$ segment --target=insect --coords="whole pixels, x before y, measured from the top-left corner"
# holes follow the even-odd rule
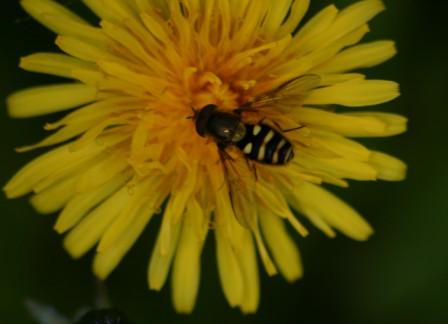
[[[271,126],[263,120],[258,123],[252,124],[243,122],[243,113],[261,111],[269,107],[284,110],[293,109],[302,105],[305,98],[311,90],[317,88],[320,84],[320,76],[310,74],[299,77],[280,85],[272,91],[257,97],[244,105],[230,112],[221,110],[217,105],[211,104],[205,106],[199,110],[194,110],[194,115],[190,118],[194,120],[197,133],[203,137],[210,137],[217,143],[226,181],[230,201],[235,217],[241,225],[247,228],[255,228],[256,221],[255,209],[246,207],[254,204],[245,202],[254,202],[254,185],[245,186],[244,181],[240,181],[242,177],[237,164],[242,162],[231,157],[226,150],[229,146],[237,147],[246,157],[247,166],[252,169],[254,175],[253,179],[258,180],[256,163],[281,166],[285,165],[294,158],[294,150],[292,144],[283,134],[289,131],[302,128],[303,125],[283,131],[273,120],[272,122],[277,128]],[[248,180],[251,184],[255,182]]]
[[[209,136],[217,142],[219,148],[223,153],[227,146],[233,145],[239,148],[249,160],[270,165],[284,165],[293,159],[294,155],[293,147],[289,140],[282,134],[288,131],[302,128],[303,126],[284,131],[275,129],[266,123],[262,122],[255,124],[247,124],[242,121],[242,113],[245,111],[253,111],[268,106],[273,106],[286,103],[295,104],[299,104],[311,89],[317,87],[320,79],[317,75],[305,75],[283,84],[274,90],[257,98],[251,102],[230,112],[220,110],[217,105],[211,104],[207,105],[195,113],[195,124],[197,133],[203,137]]]
[[[64,316],[66,315],[60,313],[55,307],[41,303],[32,299],[27,299],[25,302],[25,306],[31,316],[37,323],[44,324],[132,324],[123,312],[115,308],[110,306],[109,300],[106,288],[103,283],[97,281],[97,294],[94,307],[84,307],[77,311],[76,315],[72,317]]]
[[[86,313],[82,318],[78,320],[75,324],[128,324],[130,323],[122,312],[112,308],[108,308],[106,309],[92,310]]]
[[[243,123],[239,112],[233,113],[220,111],[217,106],[212,104],[206,106],[199,111],[196,121],[196,129],[199,135],[204,136],[208,135],[214,138],[217,142],[220,149],[223,150],[229,145],[235,145],[243,152],[248,159],[267,164],[276,165],[280,165],[288,163],[294,156],[292,145],[281,133],[268,125],[263,123],[253,125]]]

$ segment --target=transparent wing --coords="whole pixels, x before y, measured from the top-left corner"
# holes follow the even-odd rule
[[[220,156],[225,175],[226,185],[228,189],[230,201],[233,211],[238,222],[244,227],[251,229],[256,229],[256,218],[255,197],[253,192],[257,176],[256,173],[256,166],[254,162],[250,161],[242,154],[230,154],[231,148],[224,149],[220,148]]]
[[[256,186],[258,179],[256,168],[257,166],[256,162],[245,159],[245,156],[239,155],[238,158],[228,159],[223,160],[224,169],[227,186],[229,190],[229,196],[233,211],[238,222],[252,233],[263,264],[268,274],[272,276],[276,274],[277,270],[268,252],[262,237],[257,219],[257,212],[259,208],[257,202],[255,195]],[[221,150],[221,158],[228,153],[225,150]]]
[[[27,299],[25,302],[25,306],[32,318],[41,324],[69,324],[72,322],[68,318],[59,313],[60,312],[51,306],[43,304],[32,299]]]
[[[258,97],[256,97],[253,101],[250,107],[259,108],[266,106],[274,106],[278,105],[283,106],[297,106],[297,104],[301,104],[309,93],[320,86],[321,82],[320,76],[313,74],[308,74],[293,79],[282,84],[273,90]]]

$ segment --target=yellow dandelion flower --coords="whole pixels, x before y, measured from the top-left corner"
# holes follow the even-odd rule
[[[32,192],[31,203],[41,213],[60,212],[54,230],[66,234],[64,246],[75,259],[95,247],[94,272],[102,280],[112,272],[153,217],[161,217],[162,223],[148,266],[148,281],[150,289],[161,290],[171,269],[173,303],[177,311],[188,313],[194,308],[200,279],[200,257],[207,234],[212,231],[216,242],[217,264],[223,291],[230,305],[248,313],[256,311],[259,301],[258,255],[269,276],[279,272],[290,282],[303,276],[299,252],[286,229],[287,223],[305,237],[307,230],[292,210],[332,238],[338,231],[356,240],[367,240],[373,229],[357,212],[320,186],[323,182],[347,188],[349,180],[403,180],[406,166],[396,158],[367,148],[352,139],[358,137],[384,137],[405,132],[406,118],[390,113],[362,111],[358,108],[387,102],[399,96],[398,84],[390,81],[370,80],[356,70],[377,65],[394,56],[396,50],[392,41],[378,41],[357,45],[369,30],[368,22],[385,8],[380,0],[363,0],[341,10],[331,4],[307,22],[302,24],[310,0],[82,0],[102,21],[96,27],[52,0],[22,0],[21,4],[30,15],[57,34],[56,43],[63,53],[38,53],[22,58],[20,65],[23,69],[71,79],[69,83],[27,89],[11,95],[7,101],[10,116],[17,118],[31,117],[78,108],[60,120],[46,125],[53,133],[39,143],[18,149],[22,151],[62,144],[23,167],[3,189],[11,199]],[[162,204],[167,204],[159,216]]]

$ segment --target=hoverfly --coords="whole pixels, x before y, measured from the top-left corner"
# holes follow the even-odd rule
[[[244,122],[242,114],[246,112],[255,112],[270,107],[289,110],[301,105],[310,91],[320,86],[320,76],[310,74],[299,77],[282,84],[274,90],[262,95],[230,112],[221,110],[217,105],[209,104],[198,110],[194,110],[194,116],[190,117],[194,120],[197,133],[202,137],[212,138],[217,144],[226,180],[230,200],[235,217],[242,226],[250,228],[254,226],[254,217],[249,210],[242,211],[245,205],[242,201],[253,201],[254,191],[235,184],[242,178],[236,165],[240,161],[234,160],[226,150],[229,146],[236,147],[246,158],[247,166],[251,168],[256,180],[257,176],[256,163],[274,166],[285,165],[294,158],[294,149],[292,143],[284,134],[289,131],[301,128],[305,125],[299,125],[295,128],[284,130],[274,121],[263,121],[253,124]]]
[[[32,300],[27,300],[25,305],[33,319],[34,319],[41,324],[86,324],[131,324],[124,313],[114,308],[105,308],[85,310],[83,309],[75,318],[71,318],[60,313],[58,310],[51,306],[42,304]]]
[[[120,311],[113,308],[109,308],[103,309],[92,310],[83,315],[75,324],[130,324],[130,323],[124,314]]]
[[[272,91],[256,98],[251,102],[230,112],[220,110],[217,105],[210,104],[195,112],[195,125],[197,133],[203,137],[209,136],[216,141],[220,150],[224,151],[227,146],[233,145],[240,149],[247,159],[261,163],[271,165],[284,165],[291,161],[294,156],[293,144],[282,134],[288,131],[302,128],[303,126],[288,130],[276,129],[263,121],[257,124],[247,124],[242,121],[242,113],[246,111],[255,111],[264,107],[270,106],[290,104],[300,104],[309,91],[319,86],[320,78],[316,75],[309,74],[296,78],[281,85]]]
[[[37,323],[44,324],[131,324],[124,312],[115,308],[110,306],[108,294],[105,285],[101,282],[97,281],[97,294],[94,307],[84,307],[78,310],[75,316],[70,317],[60,313],[55,307],[41,303],[32,299],[27,299],[25,302],[25,306],[31,316]]]

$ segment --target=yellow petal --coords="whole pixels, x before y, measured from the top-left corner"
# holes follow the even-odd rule
[[[234,189],[231,189],[231,193],[232,205],[234,212],[235,217],[241,225],[245,227],[254,230],[257,226],[257,218],[256,211],[253,207],[255,202],[253,192],[248,190],[246,191]],[[234,187],[238,186],[237,183]]]
[[[314,170],[324,172],[339,178],[343,178],[366,181],[371,180],[377,180],[377,171],[370,165],[366,162],[357,161],[345,158],[325,158],[317,157],[301,152],[303,153],[296,158],[297,163],[303,167],[305,167],[309,170]]]
[[[266,212],[261,211],[260,216],[261,227],[263,232],[264,237],[267,243],[275,261],[281,273],[288,281],[292,282],[303,276],[303,269],[301,263],[299,251],[296,245],[286,230],[283,221],[278,217]]]
[[[131,196],[128,189],[125,185],[124,187],[111,196],[87,215],[76,227],[69,232],[64,241],[64,246],[73,258],[78,258],[83,255],[97,243],[101,236],[110,224],[120,212],[125,204],[130,200]]]
[[[130,124],[130,119],[135,115],[132,113],[122,113],[124,114],[113,115],[110,117],[102,120],[102,121],[91,127],[85,132],[77,139],[71,143],[70,149],[74,151],[81,149],[85,146],[88,145],[97,140],[101,137],[101,134],[107,133],[108,130],[112,132],[117,132],[123,136],[122,140],[123,140],[132,135],[127,132],[126,125]],[[115,162],[123,161],[124,159],[122,158]]]
[[[134,9],[135,8],[133,2],[132,4],[125,0],[107,0],[107,2],[103,1],[104,6],[108,8],[118,20],[122,21],[126,19],[137,19],[136,13]]]
[[[64,17],[54,14],[49,14],[45,13],[39,16],[41,23],[48,26],[52,26],[52,29],[56,31],[60,35],[64,35],[82,38],[99,44],[107,44],[108,40],[107,38],[101,29],[72,20],[68,20]]]
[[[313,137],[312,142],[332,152],[341,157],[351,160],[363,161],[367,161],[370,155],[370,151],[365,147],[359,143],[355,141],[351,140],[339,135],[329,132],[313,130]]]
[[[124,28],[120,27],[119,25],[115,25],[106,21],[103,21],[102,25],[104,32],[112,39],[116,41],[127,49],[135,58],[139,59],[142,64],[147,68],[149,68],[154,71],[167,71],[167,68],[158,60],[153,57],[150,52],[147,51],[139,40],[133,35]]]
[[[400,134],[407,130],[407,123],[408,121],[406,117],[397,114],[377,112],[351,112],[349,113],[344,113],[345,116],[359,118],[368,119],[372,120],[375,119],[382,122],[386,127],[384,131],[380,136],[392,136]],[[366,137],[377,136],[372,134],[366,134],[362,137]]]
[[[321,75],[321,80],[320,85],[322,86],[326,86],[333,85],[338,83],[342,83],[352,81],[365,80],[365,76],[363,74],[355,73],[345,73],[343,74],[325,74]]]
[[[378,0],[364,0],[353,4],[341,11],[328,30],[317,37],[312,41],[318,46],[323,46],[336,40],[355,29],[356,29],[365,24],[379,13],[385,9],[384,4]]]
[[[292,193],[302,207],[304,206],[306,214],[306,208],[308,207],[314,211],[323,221],[353,239],[363,241],[369,238],[373,231],[370,225],[352,208],[332,194],[318,186],[304,182],[295,188],[295,191]]]
[[[391,101],[400,95],[399,91],[399,87],[396,82],[379,80],[360,80],[358,81],[335,84],[335,85],[315,90],[305,99],[304,103],[311,105],[323,105],[336,104],[351,107],[358,107],[375,105]]]
[[[171,192],[175,191],[175,195],[171,195],[164,212],[162,224],[159,232],[158,245],[160,255],[165,255],[173,249],[173,244],[177,244],[177,237],[172,237],[174,225],[179,224],[179,220],[184,216],[186,209],[187,202],[191,194],[189,190],[178,189],[178,185],[183,183],[184,175],[180,174],[179,175],[173,184],[168,180],[165,186],[169,187]],[[183,169],[178,168],[179,173],[181,173]],[[180,182],[179,179],[183,179]],[[178,233],[179,229],[177,229]]]
[[[344,113],[336,113],[314,108],[299,108],[294,110],[293,115],[302,125],[321,128],[338,133],[345,136],[350,136],[354,137],[359,136],[361,137],[370,135],[371,136],[381,136],[386,133],[386,124],[381,120],[367,116],[355,116]]]
[[[97,253],[94,259],[93,268],[94,273],[102,280],[106,278],[116,267],[125,255],[136,241],[143,231],[152,217],[154,211],[152,205],[147,208],[145,207],[140,209],[132,224],[127,229],[116,243],[110,248],[104,251]]]
[[[169,38],[167,29],[165,29],[161,19],[159,15],[155,15],[150,12],[143,12],[141,15],[142,22],[143,22],[147,30],[149,30],[152,36],[153,37],[162,42]]]
[[[261,236],[260,230],[258,227],[253,233],[259,254],[262,261],[262,263],[266,271],[269,276],[273,276],[277,274],[278,272],[276,267],[267,249],[264,241],[262,237]]]
[[[355,69],[372,67],[380,64],[392,58],[397,52],[394,41],[377,41],[369,43],[355,46],[343,51],[327,62],[316,69],[315,72],[326,73],[339,73],[353,70]]]
[[[135,110],[142,109],[144,103],[133,98],[117,96],[118,97],[113,97],[104,99],[78,109],[68,114],[58,121],[50,123],[45,126],[45,130],[52,130],[67,125],[88,124],[98,119],[104,120],[114,113],[121,113],[130,110]]]
[[[324,172],[321,172],[313,170],[313,172],[310,171],[311,174],[321,178],[322,181],[320,183],[312,182],[311,180],[311,183],[319,184],[326,183],[341,187],[342,188],[347,188],[349,187],[349,183],[345,180],[329,174]],[[305,180],[307,179],[302,179]]]
[[[150,289],[160,290],[165,282],[177,245],[181,227],[179,222],[173,222],[172,220],[177,217],[177,213],[183,215],[185,211],[184,209],[173,209],[173,199],[169,199],[168,203],[165,209],[161,226],[156,244],[154,248],[148,271],[148,281]],[[168,192],[171,190],[172,185],[171,180],[165,179],[164,189]]]
[[[308,232],[306,228],[297,220],[290,209],[286,200],[283,195],[276,187],[272,185],[270,186],[266,183],[260,180],[259,180],[256,187],[255,192],[258,197],[257,205],[259,206],[259,210],[264,210],[271,213],[276,216],[290,220],[293,220],[295,227],[302,236],[307,236]]]
[[[299,211],[305,215],[315,227],[322,231],[326,236],[330,238],[334,238],[336,237],[336,233],[326,220],[322,217],[318,211],[312,206],[307,205],[303,206],[298,205],[300,206],[298,207],[294,206],[294,208],[298,211]]]
[[[110,61],[119,60],[119,59],[109,52],[108,49],[100,44],[93,44],[84,40],[71,36],[58,36],[55,43],[61,50],[70,55],[85,61],[90,62],[95,62],[101,60],[106,60]]]
[[[54,145],[75,137],[81,134],[86,131],[89,127],[93,125],[93,121],[91,124],[87,123],[80,125],[71,125],[63,128],[54,133],[43,140],[35,144],[31,145],[23,146],[16,149],[17,152],[26,152],[37,148]]]
[[[241,25],[238,31],[235,35],[232,40],[232,48],[234,48],[236,52],[242,51],[244,48],[248,48],[255,40],[260,24],[260,22],[264,17],[266,13],[267,7],[262,1],[250,1],[247,5],[247,9],[246,14],[243,19],[244,19],[244,24]],[[214,19],[214,15],[211,14],[211,9],[208,20]],[[210,31],[207,29],[203,27],[204,34],[206,34]]]
[[[37,87],[19,91],[13,94],[7,98],[8,111],[10,116],[16,118],[22,118],[38,116],[66,110],[94,101],[97,97],[97,89],[83,84],[65,84],[61,85],[57,85]]]
[[[142,87],[146,91],[155,95],[160,95],[167,88],[169,84],[165,79],[153,77],[139,73],[134,72],[119,64],[100,61],[98,64],[104,72],[116,78],[131,84],[138,87]]]
[[[95,69],[94,65],[78,59],[72,57],[64,54],[50,53],[37,53],[21,58],[20,67],[28,71],[50,74],[52,75],[69,78],[72,78],[72,71],[82,69]]]
[[[378,171],[378,178],[382,180],[391,181],[403,181],[406,177],[407,167],[405,163],[398,159],[394,157],[381,152],[373,151],[370,157],[369,163]]]
[[[82,163],[91,158],[95,158],[105,147],[98,145],[92,145],[77,152],[71,152],[69,149],[69,145],[64,145],[40,156],[23,167],[7,184],[4,188],[4,190],[9,198],[15,198],[23,195],[33,190],[38,184],[67,166],[70,166],[55,180],[60,180],[68,175]]]
[[[34,181],[32,189],[35,193],[39,193],[44,190],[45,190],[62,179],[75,174],[83,174],[89,170],[89,169],[102,161],[106,157],[111,155],[108,151],[104,152],[109,146],[107,143],[107,138],[104,136],[100,139],[106,141],[103,143],[92,143],[91,147],[86,147],[82,150],[80,150],[81,153],[72,155],[72,158],[67,161],[56,161],[56,165],[51,169],[49,173],[39,179],[39,181],[32,179]],[[78,192],[79,184],[79,177],[75,188]],[[93,152],[89,155],[87,152]],[[101,185],[102,183],[97,184]]]
[[[338,9],[334,5],[330,5],[325,8],[313,17],[300,29],[295,37],[296,41],[296,49],[299,49],[301,51],[306,51],[311,50],[311,47],[307,46],[307,42],[309,42],[316,37],[321,34],[331,26],[338,14]]]
[[[100,158],[101,154],[96,154],[86,157],[79,157],[74,156],[74,159],[65,163],[57,163],[51,171],[50,173],[36,181],[33,179],[28,179],[33,181],[32,191],[37,194],[49,188],[55,184],[65,179],[74,175],[80,174],[84,172],[94,163]],[[74,189],[76,192],[76,184]]]
[[[208,228],[197,222],[198,219],[204,219],[205,217],[200,205],[194,200],[192,200],[183,221],[182,230],[179,241],[179,244],[174,261],[172,276],[172,297],[174,306],[177,311],[181,313],[192,313],[195,304],[199,286],[200,272],[200,257]],[[199,231],[202,235],[198,236]]]
[[[286,19],[289,11],[291,7],[291,0],[279,0],[275,6],[268,6],[268,11],[264,19],[262,27],[263,28],[263,32],[269,35],[273,33],[278,30],[281,25]]]
[[[252,237],[248,231],[246,231],[243,239],[241,248],[238,255],[238,260],[240,264],[243,283],[243,291],[242,300],[240,306],[242,312],[248,314],[256,312],[258,307],[260,297],[259,278],[255,247],[253,241]]]
[[[73,23],[88,26],[87,22],[72,12],[61,5],[54,1],[48,0],[22,0],[21,3],[22,7],[34,18],[42,24],[48,28],[56,33],[60,33],[62,25],[56,25],[51,21],[45,18],[49,14],[60,17],[60,19],[69,23]]]
[[[77,181],[76,177],[71,177],[71,178],[63,180],[38,194],[34,195],[31,199],[31,203],[36,210],[40,213],[45,214],[50,214],[62,209],[74,194],[74,189]]]
[[[150,175],[143,181],[138,183],[131,188],[132,193],[132,197],[127,206],[126,205],[104,234],[97,248],[97,251],[102,252],[113,247],[116,242],[126,233],[133,223],[143,207],[153,213],[160,208],[160,205],[168,194],[167,190],[163,188],[164,186],[163,178],[158,175],[154,176]],[[148,195],[149,191],[153,194]]]
[[[162,245],[162,231],[159,231],[159,233],[156,244],[153,249],[153,252],[150,261],[148,271],[148,280],[149,288],[153,290],[160,290],[163,286],[167,278],[170,267],[173,259],[180,233],[181,223],[171,225],[171,224],[165,225],[171,227],[169,241],[168,250],[162,252],[161,243]]]
[[[235,254],[235,253],[225,235],[222,228],[218,227],[215,232],[216,244],[216,251],[218,271],[222,288],[225,296],[231,307],[234,307],[240,305],[244,302],[244,289],[242,268]]]
[[[113,21],[117,18],[114,15],[114,14],[103,0],[82,0],[83,3],[90,8],[90,10],[94,12],[97,16],[103,19]]]
[[[86,84],[86,85],[93,86],[99,88],[101,83],[104,79],[105,77],[103,73],[99,71],[95,70],[83,69],[79,69],[75,70],[71,70],[71,77],[74,79]]]
[[[285,34],[292,34],[302,20],[308,10],[310,4],[310,0],[299,0],[297,1],[293,1],[292,5],[290,9],[289,17],[285,20],[278,30],[277,34],[282,36]]]
[[[360,27],[345,35],[336,41],[332,44],[330,46],[313,51],[307,55],[302,58],[311,62],[313,66],[319,66],[333,57],[338,53],[344,48],[359,43],[362,39],[369,31],[368,25],[364,25]],[[308,73],[315,73],[314,68]]]
[[[134,0],[136,6],[139,12],[143,12],[153,10],[155,9],[154,4],[155,1],[153,0],[150,1],[146,0]]]
[[[314,51],[318,51],[329,46],[336,44],[342,38],[365,25],[367,22],[384,9],[382,2],[377,0],[364,0],[348,7],[337,14],[337,9],[331,6],[325,9],[309,22],[309,26],[305,25],[303,29],[305,30],[303,37],[299,31],[297,38],[300,43],[297,46],[299,53]],[[313,26],[316,30],[312,30]]]
[[[57,232],[61,234],[70,229],[85,215],[92,209],[119,189],[129,180],[129,174],[122,173],[117,175],[108,182],[98,188],[94,188],[89,191],[80,193],[74,196],[68,203],[58,218],[54,228]]]
[[[83,174],[79,174],[76,189],[79,192],[89,190],[93,188],[97,188],[107,182],[115,176],[120,173],[124,171],[128,168],[128,164],[126,160],[126,157],[122,151],[117,150],[113,153],[105,154],[100,160],[92,164]]]

